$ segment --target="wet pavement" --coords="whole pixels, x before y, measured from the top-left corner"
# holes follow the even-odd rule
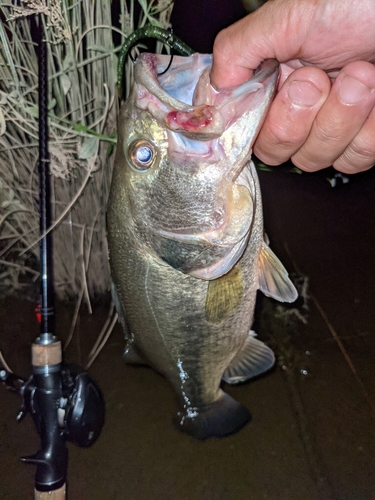
[[[375,170],[352,177],[346,185],[339,178],[334,189],[326,179],[332,172],[298,175],[281,168],[272,172],[260,172],[266,227],[272,248],[295,278],[308,285],[307,309],[301,306],[296,312],[308,321],[305,325],[292,309],[281,308],[274,302],[260,296],[257,309],[256,330],[278,353],[278,363],[274,370],[257,380],[235,387],[226,386],[225,390],[250,409],[253,419],[243,430],[230,437],[199,442],[177,431],[171,422],[176,409],[173,392],[166,380],[149,368],[124,365],[121,356],[124,346],[121,328],[117,326],[89,372],[99,382],[106,399],[106,422],[101,436],[91,449],[81,449],[69,444],[68,499],[193,500],[375,500],[375,373]],[[33,454],[38,449],[39,440],[29,416],[20,424],[15,419],[19,406],[19,398],[0,387],[0,499],[32,499],[35,468],[21,463],[19,456]],[[0,348],[13,371],[25,376],[29,374],[30,345],[39,331],[34,319],[34,302],[25,299],[7,298],[2,301],[0,312]],[[92,316],[82,309],[74,338],[66,353],[66,360],[82,365],[106,319],[108,304],[96,305]],[[57,333],[63,341],[67,338],[73,311],[69,304],[59,305],[57,312]]]

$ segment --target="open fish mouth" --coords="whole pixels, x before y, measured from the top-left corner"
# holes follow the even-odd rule
[[[228,126],[237,119],[243,106],[250,107],[246,101],[250,98],[253,102],[250,106],[257,110],[258,126],[248,138],[251,144],[259,129],[261,122],[258,115],[263,115],[269,101],[266,94],[274,92],[279,72],[279,66],[276,60],[267,60],[262,63],[253,77],[247,82],[233,89],[228,89],[217,92],[210,84],[209,73],[213,56],[205,54],[195,54],[189,57],[175,57],[171,67],[166,74],[161,74],[169,63],[170,56],[145,53],[140,56],[135,67],[135,79],[144,87],[138,94],[137,106],[142,109],[147,109],[158,121],[163,123],[169,130],[179,133],[196,140],[210,140],[220,137]],[[254,100],[254,94],[259,95]],[[265,106],[259,106],[263,101]]]

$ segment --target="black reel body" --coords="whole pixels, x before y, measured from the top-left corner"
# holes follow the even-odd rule
[[[100,389],[96,382],[78,366],[62,364],[36,368],[33,373],[26,381],[1,367],[0,380],[13,392],[19,392],[22,398],[21,409],[16,420],[21,421],[29,412],[32,417],[37,431],[41,438],[41,448],[36,454],[22,458],[23,461],[37,466],[35,484],[38,491],[48,491],[57,489],[66,482],[68,455],[66,441],[70,441],[81,447],[89,447],[97,440],[104,424],[105,414],[105,403]],[[23,382],[20,388],[16,386]]]
[[[99,436],[104,423],[105,409],[105,403],[100,389],[96,382],[84,371],[73,365],[67,365],[62,367],[63,396],[60,401],[59,412],[59,425],[63,427],[66,439],[81,447],[88,447],[92,445]]]
[[[42,431],[40,417],[41,409],[37,400],[37,391],[46,391],[54,399],[56,412],[61,435],[67,440],[81,447],[89,447],[96,441],[99,436],[104,423],[105,405],[101,391],[98,385],[86,372],[74,365],[62,365],[61,372],[60,389],[53,395],[51,387],[41,389],[35,385],[35,379],[38,375],[31,375],[22,387],[20,391],[23,401],[18,419],[19,421],[29,412],[32,416],[39,435]]]

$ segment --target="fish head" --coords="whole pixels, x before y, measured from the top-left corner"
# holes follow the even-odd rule
[[[228,272],[242,255],[251,233],[255,203],[255,189],[251,171],[248,167],[251,157],[251,149],[275,92],[278,75],[278,63],[273,60],[265,61],[252,79],[238,87],[216,91],[210,84],[211,55],[195,54],[189,57],[174,57],[170,68],[164,72],[170,61],[170,55],[141,54],[135,65],[135,82],[129,97],[122,108],[119,120],[119,136],[110,198],[121,193],[117,199],[126,204],[129,228],[139,248],[181,272],[203,279],[214,279]]]

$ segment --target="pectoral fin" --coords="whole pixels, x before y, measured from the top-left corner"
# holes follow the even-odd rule
[[[229,384],[236,384],[257,376],[267,371],[274,365],[275,357],[272,350],[262,342],[255,338],[256,334],[251,330],[242,349],[232,361],[224,373],[222,379]]]
[[[244,285],[242,271],[237,265],[225,275],[209,282],[205,305],[207,322],[218,323],[227,317],[235,313],[237,309],[242,302],[244,294]]]
[[[258,272],[259,288],[266,296],[271,297],[281,302],[293,302],[298,298],[298,293],[290,279],[286,270],[280,261],[264,241],[262,245],[258,260]]]

